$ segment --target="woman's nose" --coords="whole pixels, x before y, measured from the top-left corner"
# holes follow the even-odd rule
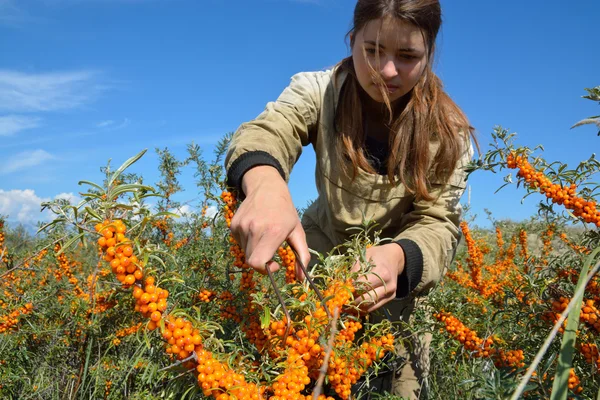
[[[393,78],[398,75],[398,70],[395,63],[393,59],[388,59],[383,62],[381,73],[383,78],[386,80]]]

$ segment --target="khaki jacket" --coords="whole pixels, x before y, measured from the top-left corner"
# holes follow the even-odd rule
[[[305,212],[302,223],[306,227],[320,229],[323,239],[327,238],[330,246],[336,246],[347,240],[353,232],[346,228],[360,226],[365,218],[377,221],[382,232],[381,236],[398,240],[406,238],[418,244],[423,256],[423,269],[421,280],[411,294],[416,294],[432,287],[438,282],[454,256],[460,235],[459,224],[461,213],[460,199],[466,186],[466,174],[462,169],[472,157],[473,151],[471,145],[467,146],[456,170],[448,183],[433,182],[433,193],[439,195],[435,201],[416,201],[401,183],[390,185],[387,177],[360,171],[354,181],[343,173],[336,161],[334,139],[334,115],[344,75],[340,75],[338,82],[333,82],[333,70],[314,72],[305,72],[294,75],[289,86],[284,90],[276,101],[268,103],[264,111],[255,119],[240,126],[233,136],[225,161],[228,170],[234,161],[246,152],[263,151],[274,157],[282,167],[286,181],[304,146],[312,145],[316,154],[315,177],[318,197]],[[309,247],[324,252],[323,244],[313,243],[309,242]],[[431,152],[436,151],[436,143],[431,143]]]

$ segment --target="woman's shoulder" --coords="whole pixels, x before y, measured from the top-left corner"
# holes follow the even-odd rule
[[[320,87],[326,87],[330,85],[335,86],[341,85],[346,77],[347,72],[339,68],[338,64],[324,68],[321,70],[303,71],[295,73],[291,78],[292,83],[303,83],[317,85]]]
[[[343,83],[348,72],[339,69],[337,65],[318,70],[297,72],[291,78],[291,82],[288,88],[298,94],[303,93],[320,102],[330,98],[335,103],[339,95]]]
[[[300,77],[308,79],[317,80],[331,80],[337,69],[336,66],[329,66],[331,67],[326,67],[320,70],[302,71],[295,73],[292,77],[293,80],[296,77]]]

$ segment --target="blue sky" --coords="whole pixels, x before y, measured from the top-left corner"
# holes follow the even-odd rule
[[[144,175],[148,184],[158,180],[156,147],[167,148],[184,158],[186,145],[195,140],[209,156],[221,136],[258,115],[268,101],[275,100],[295,72],[325,69],[349,54],[344,37],[350,25],[355,0],[0,0],[0,210],[0,214],[9,215],[9,221],[29,224],[49,218],[39,213],[39,202],[59,196],[77,199],[79,180],[102,181],[99,169],[110,158],[115,166],[146,147],[149,151],[132,169]],[[518,133],[518,144],[533,146],[543,143],[547,160],[561,160],[574,166],[600,147],[600,141],[591,125],[569,130],[573,122],[600,113],[597,104],[581,98],[585,88],[600,85],[600,56],[597,27],[600,4],[597,0],[564,1],[520,0],[491,1],[441,0],[445,20],[438,41],[436,69],[451,97],[462,107],[477,130],[484,151],[487,147],[493,127],[498,124]],[[507,187],[494,196],[494,191],[503,183],[502,176],[478,171],[470,178],[472,211],[482,217],[484,208],[491,210],[495,218],[523,219],[531,216],[540,197],[531,196],[521,205],[522,190]],[[302,207],[317,196],[313,181],[314,155],[308,147],[291,175],[290,188],[296,205]],[[180,179],[186,190],[177,198],[194,206],[199,199],[190,169]]]

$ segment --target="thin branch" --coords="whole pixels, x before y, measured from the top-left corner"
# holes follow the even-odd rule
[[[191,355],[186,358],[182,360],[179,360],[174,363],[167,366],[157,371],[157,372],[161,372],[175,367],[180,365],[188,361],[193,360],[197,362],[198,360],[195,350]]]
[[[337,322],[339,315],[339,308],[336,308],[333,317],[331,321],[330,334],[328,341],[326,352],[321,366],[319,370],[319,376],[315,388],[313,392],[313,400],[317,400],[321,393],[324,380],[327,372],[329,360],[332,350],[333,350],[334,340],[337,333]]]

